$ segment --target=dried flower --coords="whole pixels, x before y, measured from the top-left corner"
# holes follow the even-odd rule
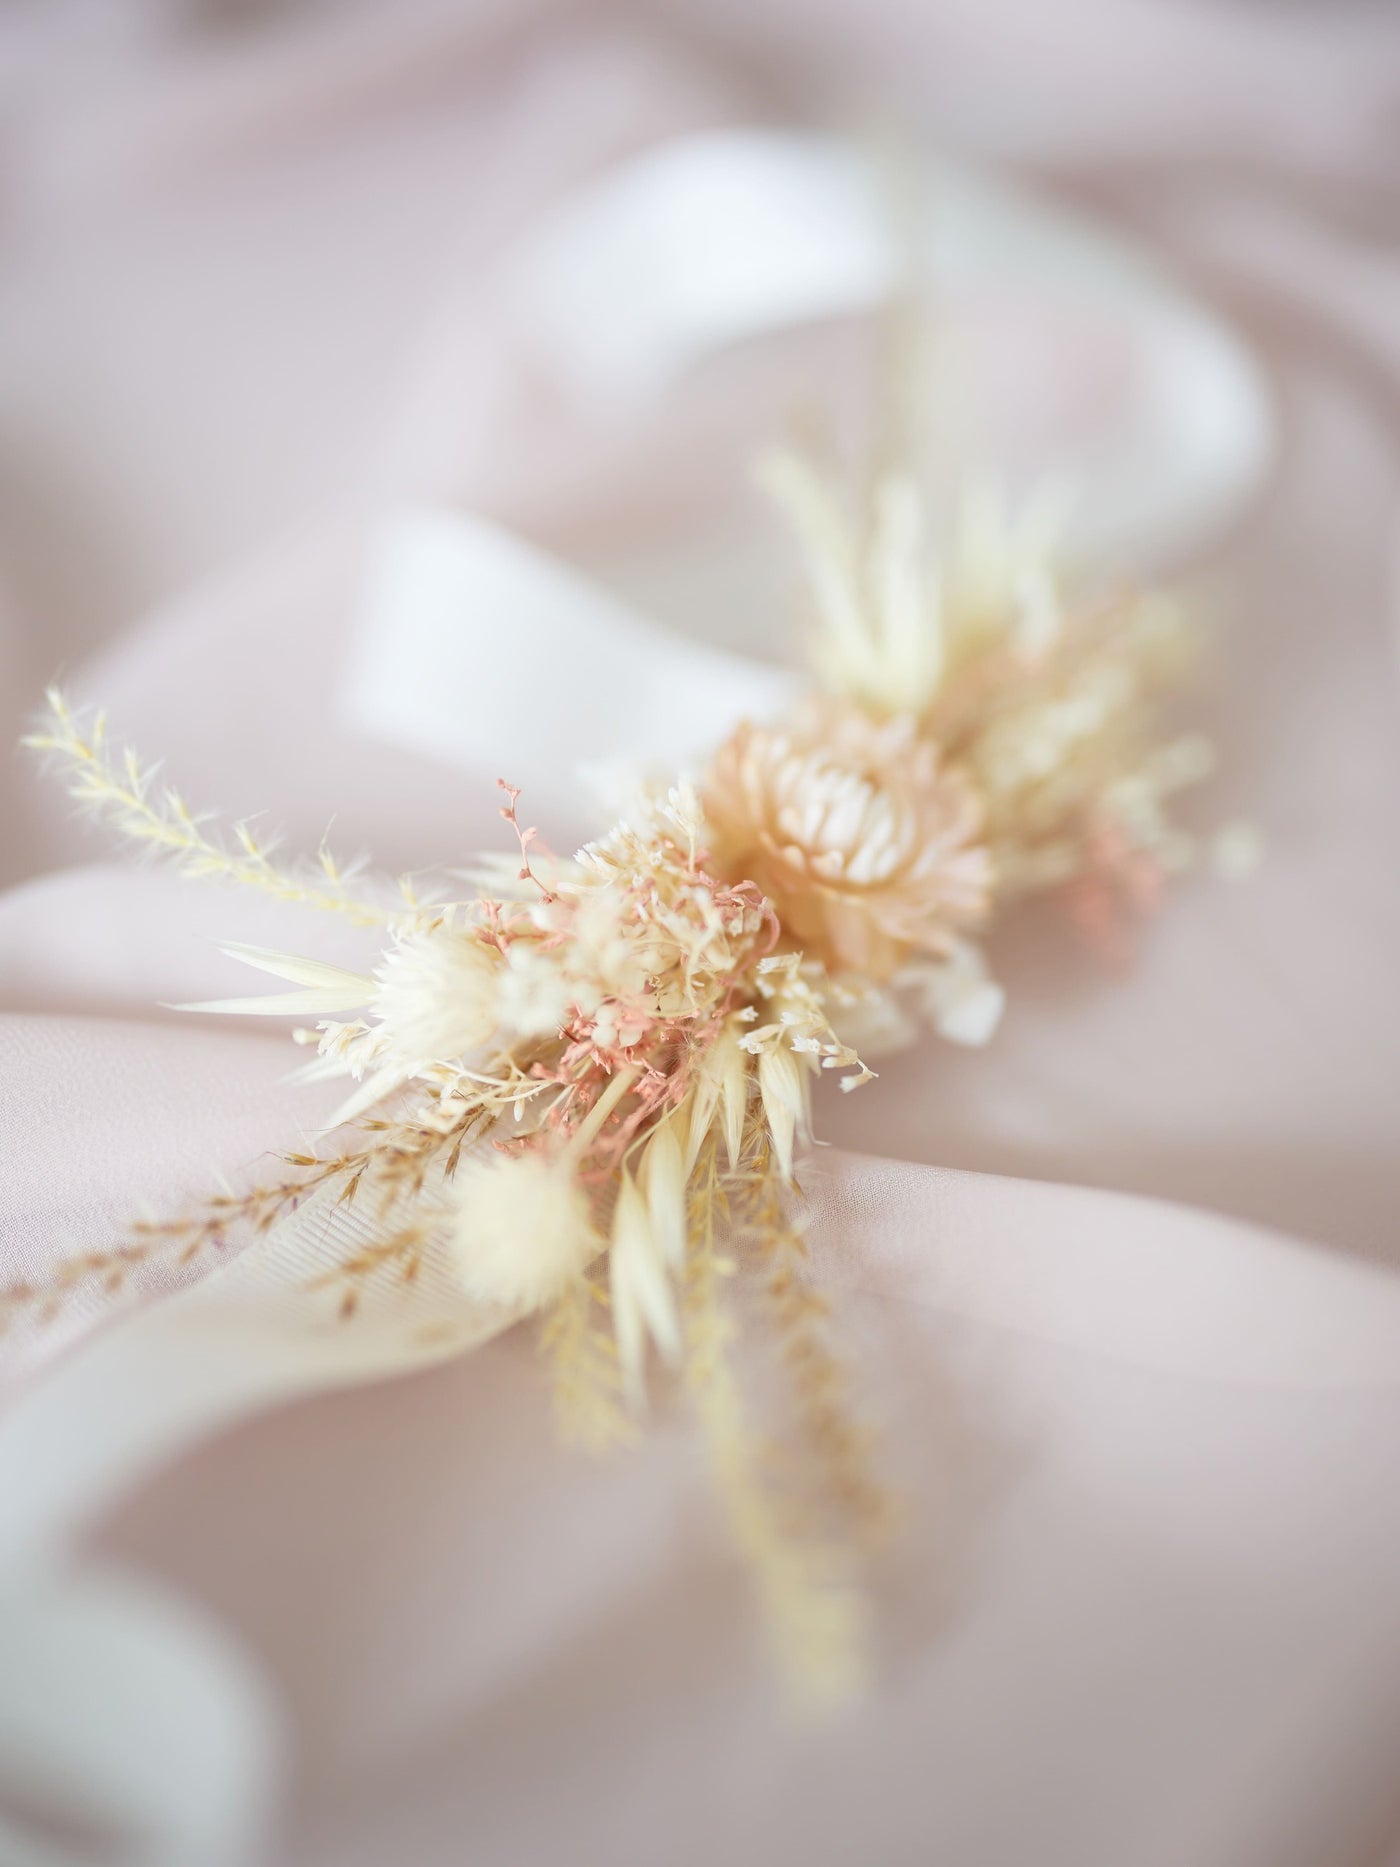
[[[928,1022],[948,1041],[978,1049],[989,1042],[998,1027],[1005,1007],[1005,990],[991,977],[984,954],[974,942],[959,939],[942,961],[911,968],[900,979],[898,984],[916,997]]]
[[[976,792],[905,719],[879,723],[852,707],[833,702],[808,706],[782,727],[741,726],[717,753],[703,794],[718,860],[728,873],[750,877],[772,901],[786,930],[806,951],[837,970],[851,970],[877,982],[887,979],[912,955],[945,953],[957,929],[974,927],[986,916],[992,879],[987,852],[978,841],[981,813]]]
[[[848,516],[811,463],[797,454],[775,451],[760,464],[760,479],[792,524],[801,545],[819,626],[812,643],[815,668],[825,688],[879,717],[926,714],[950,676],[991,648],[1010,642],[1019,650],[1032,650],[1058,627],[1059,593],[1051,554],[1063,527],[1065,500],[1061,488],[1047,484],[1014,512],[999,485],[986,480],[969,482],[940,536],[921,489],[907,471],[888,470],[872,486],[867,515]]]
[[[602,1247],[587,1197],[569,1161],[538,1152],[509,1154],[469,1164],[455,1182],[452,1251],[461,1284],[473,1298],[523,1312],[538,1310],[558,1298]]]
[[[725,1154],[732,1170],[739,1162],[749,1094],[749,1058],[742,1046],[743,1017],[734,1014],[724,1021],[703,1054],[695,1072],[695,1085],[689,1102],[686,1159],[687,1173],[693,1167],[713,1124],[718,1123],[725,1142]]]
[[[430,924],[401,932],[376,972],[376,988],[369,1005],[386,1055],[414,1070],[427,1063],[459,1060],[481,1048],[498,1027],[502,963],[499,951],[482,938],[478,928],[460,929],[441,917]]]
[[[860,507],[847,514],[808,460],[782,453],[767,460],[762,477],[799,534],[819,625],[812,647],[818,674],[829,693],[878,719],[915,718],[919,735],[960,768],[980,799],[998,899],[1058,887],[1073,915],[1110,954],[1122,951],[1124,918],[1152,901],[1164,875],[1186,866],[1194,851],[1167,815],[1171,792],[1201,775],[1200,741],[1160,744],[1151,705],[1159,687],[1179,672],[1188,642],[1175,608],[1160,596],[1119,593],[1106,602],[1070,604],[1055,554],[1065,519],[1063,490],[1047,484],[1016,510],[995,482],[970,481],[940,528],[914,480],[896,468],[878,477]]]
[[[1031,651],[994,643],[947,686],[927,718],[927,729],[956,752],[985,802],[987,832],[1001,898],[1065,884],[1090,871],[1103,872],[1106,848],[1136,869],[1142,857],[1161,870],[1181,867],[1180,837],[1168,818],[1168,799],[1182,787],[1198,781],[1211,766],[1211,749],[1196,737],[1162,743],[1155,734],[1154,705],[1157,690],[1175,677],[1190,647],[1178,613],[1165,600],[1128,595],[1063,617],[1058,627]]]

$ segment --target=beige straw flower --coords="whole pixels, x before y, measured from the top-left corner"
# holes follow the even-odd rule
[[[784,725],[770,730],[743,724],[717,753],[703,797],[717,860],[729,875],[753,880],[773,902],[785,927],[815,959],[876,981],[888,978],[911,956],[946,953],[956,931],[977,925],[987,913],[991,880],[990,859],[978,840],[982,811],[974,789],[907,720],[877,722],[853,706],[834,701],[809,706]]]

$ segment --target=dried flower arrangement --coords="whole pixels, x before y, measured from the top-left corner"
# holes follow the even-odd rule
[[[227,949],[290,990],[186,1009],[299,1018],[311,1076],[351,1079],[327,1152],[285,1154],[281,1175],[61,1266],[54,1283],[0,1293],[0,1310],[42,1309],[88,1279],[119,1283],[135,1265],[269,1229],[307,1198],[364,1202],[376,1216],[375,1240],[326,1277],[348,1321],[367,1278],[386,1271],[412,1281],[427,1251],[447,1253],[466,1292],[510,1317],[539,1316],[565,1434],[596,1448],[629,1437],[643,1408],[649,1358],[681,1372],[709,1443],[715,1479],[792,1676],[817,1699],[848,1691],[862,1662],[862,1564],[890,1518],[806,1264],[795,1160],[811,1129],[813,1082],[830,1070],[847,1091],[872,1079],[862,1057],[928,1027],[965,1045],[991,1037],[1004,1002],[976,938],[1017,897],[1057,889],[1087,930],[1109,947],[1193,850],[1167,816],[1170,795],[1209,766],[1199,740],[1154,737],[1153,696],[1182,662],[1181,626],[1162,598],[1126,591],[1092,604],[1069,604],[1041,526],[976,497],[938,542],[913,479],[887,473],[853,518],[805,461],[785,454],[765,474],[799,532],[815,601],[819,690],[788,719],[740,725],[699,779],[644,798],[630,818],[565,862],[541,854],[508,785],[502,812],[520,856],[485,867],[473,899],[389,891],[345,873],[324,850],[317,871],[280,867],[245,825],[221,839],[132,754],[109,752],[101,719],[81,720],[54,691],[47,724],[28,741],[62,765],[73,793],[126,837],[196,876],[220,877],[384,930],[384,957],[369,974],[262,949]],[[801,1455],[784,1460],[748,1419],[725,1280],[743,1263],[758,1267]]]

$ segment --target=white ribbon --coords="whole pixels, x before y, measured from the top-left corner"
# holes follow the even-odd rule
[[[98,1859],[130,1860],[146,1867],[232,1867],[255,1858],[265,1840],[265,1820],[285,1741],[282,1713],[270,1682],[247,1653],[206,1616],[151,1582],[109,1566],[73,1571],[60,1562],[51,1568],[12,1573],[0,1589],[0,1804],[18,1793],[22,1807],[0,1814],[0,1862],[6,1867],[90,1867]]]
[[[431,1253],[411,1286],[386,1271],[364,1284],[354,1322],[341,1320],[334,1295],[308,1289],[316,1277],[372,1241],[377,1230],[361,1209],[315,1199],[222,1269],[176,1295],[98,1331],[24,1389],[0,1425],[0,1626],[0,1867],[79,1867],[88,1856],[2,1813],[6,1790],[18,1785],[67,1824],[139,1842],[142,1867],[199,1867],[249,1859],[270,1806],[281,1743],[276,1696],[253,1662],[171,1592],[98,1567],[71,1568],[71,1553],[102,1512],[185,1448],[246,1418],[304,1396],[425,1367],[478,1345],[517,1320],[514,1314],[473,1305]]]
[[[782,671],[660,631],[600,589],[500,528],[468,514],[415,509],[386,522],[374,544],[340,704],[347,723],[384,742],[509,779],[529,792],[529,807],[567,806],[578,772],[625,763],[640,771],[675,777],[721,742],[739,717],[774,715],[794,697],[798,683]]]
[[[528,242],[504,288],[512,328],[533,337],[539,356],[586,398],[654,398],[716,353],[745,340],[836,316],[870,312],[885,302],[905,263],[875,166],[857,146],[833,138],[768,130],[699,133],[644,152],[573,198]],[[1226,323],[1176,284],[1144,250],[1034,193],[940,156],[927,165],[921,259],[934,298],[985,299],[1077,316],[1091,333],[1110,325],[1128,337],[1138,365],[1108,430],[1098,430],[1090,453],[1055,463],[1080,494],[1067,543],[1078,556],[1154,566],[1183,556],[1230,519],[1264,476],[1273,448],[1274,420],[1266,377],[1252,352]]]

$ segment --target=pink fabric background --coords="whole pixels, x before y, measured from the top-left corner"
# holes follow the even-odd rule
[[[325,708],[370,510],[399,491],[456,498],[578,553],[638,532],[743,459],[742,371],[705,420],[680,405],[627,434],[503,395],[476,291],[518,230],[590,171],[670,130],[891,99],[958,152],[1004,160],[1155,241],[1247,330],[1273,370],[1284,424],[1275,480],[1244,524],[1186,576],[1218,623],[1202,714],[1226,756],[1207,809],[1260,824],[1270,857],[1247,888],[1196,879],[1179,890],[1126,982],[1107,979],[1047,920],[1018,925],[995,954],[1012,1009],[992,1049],[897,1060],[869,1092],[823,1105],[822,1132],[847,1153],[819,1170],[823,1254],[913,1506],[883,1605],[880,1682],[867,1709],[817,1734],[781,1724],[683,1416],[666,1413],[641,1455],[600,1469],[555,1452],[544,1385],[523,1331],[434,1374],[286,1409],[188,1457],[121,1509],[101,1541],[208,1603],[250,1642],[290,1697],[299,1742],[274,1859],[285,1867],[394,1861],[947,1861],[961,1867],[1329,1867],[1385,1861],[1400,1822],[1396,1138],[1400,1091],[1396,519],[1400,471],[1400,34],[1387,8],[1118,0],[651,5],[84,6],[65,0],[6,14],[0,40],[9,109],[0,244],[0,726],[14,730],[58,667],[201,801],[270,814],[297,841],[364,842],[389,867],[454,856],[494,837],[494,798],[455,774],[338,736]],[[0,771],[0,1072],[4,1254],[24,1270],[242,1164],[318,1111],[283,1085],[280,1041],[153,1013],[151,1003],[241,988],[209,937],[305,945],[296,917],[113,867],[17,760]]]

